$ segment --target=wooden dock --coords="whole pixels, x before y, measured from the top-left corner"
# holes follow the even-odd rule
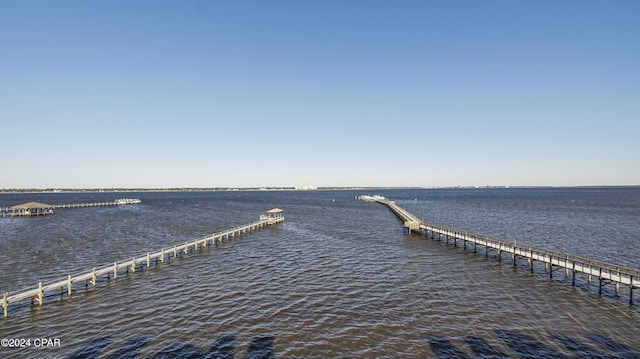
[[[474,253],[478,253],[478,247],[484,248],[484,255],[488,257],[490,251],[494,252],[498,261],[502,262],[503,255],[510,259],[512,265],[516,266],[518,260],[525,260],[529,270],[533,273],[535,262],[544,263],[545,270],[551,279],[555,278],[554,273],[560,272],[564,274],[564,279],[571,280],[572,287],[576,285],[576,273],[585,276],[589,288],[597,278],[598,294],[602,295],[604,286],[611,284],[615,286],[615,296],[619,297],[621,284],[628,288],[629,304],[633,304],[633,288],[640,288],[640,270],[623,266],[529,245],[488,236],[468,231],[422,221],[417,217],[391,201],[381,196],[360,196],[359,199],[370,202],[377,202],[385,205],[404,222],[404,227],[408,233],[418,233],[432,239],[449,243],[459,248],[461,243],[464,250],[470,247]]]
[[[35,202],[31,202],[10,207],[0,207],[0,217],[30,217],[44,215],[52,215],[54,209],[82,208],[89,207],[117,206],[122,205],[132,205],[141,203],[140,199],[121,198],[113,201],[101,202],[93,202],[77,203],[52,205]]]
[[[20,291],[13,294],[9,292],[3,293],[2,303],[4,318],[8,318],[8,310],[10,305],[28,300],[41,306],[48,294],[59,294],[59,298],[63,298],[66,292],[67,298],[71,297],[75,285],[82,284],[86,287],[97,285],[98,279],[106,277],[107,280],[116,280],[120,272],[133,273],[144,268],[150,269],[152,264],[163,263],[179,256],[206,249],[217,244],[258,230],[264,227],[275,225],[284,221],[282,210],[276,208],[268,211],[266,215],[261,215],[258,221],[220,232],[182,244],[177,244],[172,247],[164,248],[156,252],[135,256],[129,260],[117,261],[112,264],[94,268],[89,272],[76,275],[68,275],[63,279],[49,283],[39,282],[36,288]]]

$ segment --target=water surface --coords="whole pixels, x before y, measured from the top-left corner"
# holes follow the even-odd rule
[[[101,281],[96,288],[79,288],[70,299],[49,298],[43,307],[24,305],[12,307],[9,319],[0,323],[0,337],[60,338],[60,348],[0,349],[1,358],[111,358],[206,357],[459,357],[537,357],[640,357],[640,317],[637,305],[629,307],[627,298],[616,298],[610,285],[601,297],[581,279],[575,289],[561,279],[549,280],[543,272],[530,273],[526,270],[415,235],[404,235],[401,222],[383,205],[354,200],[362,191],[235,191],[225,192],[34,194],[1,194],[0,207],[31,201],[55,203],[112,200],[118,197],[142,198],[142,205],[59,210],[51,217],[0,219],[0,289],[11,291],[35,287],[38,281],[62,280],[65,276],[183,242],[253,221],[272,207],[285,209],[286,222],[134,274],[120,274],[117,281]],[[637,225],[640,214],[640,189],[577,189],[508,189],[392,190],[378,191],[425,220],[562,251],[640,268],[640,236]]]

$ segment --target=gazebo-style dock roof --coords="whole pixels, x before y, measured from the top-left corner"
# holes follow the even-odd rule
[[[45,204],[37,202],[30,202],[10,207],[9,210],[9,216],[35,216],[53,214],[53,205]]]

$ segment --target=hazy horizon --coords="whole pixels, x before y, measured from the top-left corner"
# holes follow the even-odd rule
[[[532,2],[492,1],[427,2],[423,1],[274,1],[273,2],[139,1],[86,2],[82,1],[49,2],[7,1],[0,3],[0,37],[4,50],[0,60],[0,122],[0,144],[4,150],[0,163],[0,188],[92,188],[283,187],[309,185],[323,187],[588,186],[640,185],[640,100],[640,21],[640,1],[549,1]]]

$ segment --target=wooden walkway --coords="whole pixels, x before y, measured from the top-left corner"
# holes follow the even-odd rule
[[[59,293],[61,299],[66,292],[67,297],[71,297],[74,285],[83,284],[87,287],[97,285],[98,279],[104,277],[115,280],[120,272],[133,273],[144,268],[150,269],[152,264],[163,263],[184,254],[204,250],[208,247],[258,230],[264,227],[274,225],[285,221],[281,209],[270,210],[268,215],[262,215],[258,221],[213,234],[209,236],[163,249],[155,252],[133,257],[129,260],[117,261],[112,264],[93,268],[91,272],[75,275],[69,275],[64,279],[49,283],[40,282],[36,288],[20,291],[14,294],[7,292],[3,293],[2,303],[4,318],[8,317],[8,309],[10,305],[28,300],[33,304],[43,305],[46,295]]]
[[[64,209],[75,208],[96,207],[111,206],[141,204],[141,199],[120,198],[113,201],[101,202],[74,203],[68,204],[46,205],[46,213],[35,212],[26,214],[11,207],[0,207],[0,217],[28,217],[48,214],[52,214],[54,209]]]
[[[629,304],[633,304],[633,288],[640,288],[640,270],[565,253],[489,236],[441,225],[425,222],[396,204],[396,203],[380,196],[359,196],[362,200],[384,204],[404,222],[405,229],[410,233],[417,233],[439,241],[444,240],[446,244],[451,243],[458,248],[460,242],[466,251],[468,247],[473,247],[473,252],[478,254],[478,246],[484,247],[484,254],[488,257],[489,251],[495,252],[498,261],[502,262],[503,255],[510,257],[512,265],[516,267],[518,259],[526,261],[529,270],[533,273],[535,262],[544,263],[545,270],[551,279],[558,270],[564,273],[564,278],[568,280],[570,278],[572,286],[576,286],[576,274],[586,275],[588,288],[596,277],[598,284],[598,293],[602,294],[604,285],[613,284],[615,287],[615,295],[620,296],[620,286],[623,285],[628,288]]]
[[[136,203],[128,203],[118,202],[121,200],[114,200],[116,201],[100,202],[81,203],[63,204],[53,205],[52,208],[55,209],[81,208],[90,207],[94,207],[113,206],[131,204],[138,204]]]

